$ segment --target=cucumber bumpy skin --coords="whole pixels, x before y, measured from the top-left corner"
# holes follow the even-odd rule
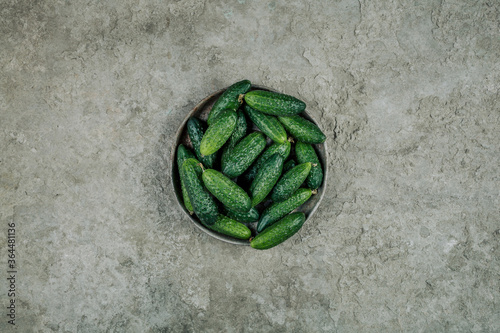
[[[221,214],[219,214],[216,222],[212,225],[205,225],[210,229],[222,234],[238,239],[248,240],[251,236],[251,231],[248,227],[241,223],[235,220]]]
[[[206,125],[202,121],[197,118],[192,117],[188,120],[186,125],[188,134],[190,139],[197,159],[207,168],[213,168],[216,160],[216,155],[205,156],[201,154],[200,149],[200,145],[206,129]]]
[[[298,163],[302,163],[311,162],[312,164],[311,170],[306,180],[307,186],[312,189],[316,189],[321,186],[323,179],[323,170],[317,154],[313,146],[309,144],[301,143],[303,142],[298,141],[295,146],[295,152]]]
[[[247,193],[233,181],[218,171],[213,169],[205,169],[202,175],[202,179],[207,189],[213,195],[225,206],[235,211],[243,213],[250,211],[252,201]]]
[[[326,139],[325,134],[315,124],[300,116],[296,115],[297,116],[282,117],[278,117],[279,122],[281,122],[291,136],[299,141],[306,143],[313,144],[318,144],[323,143]]]
[[[269,158],[261,167],[258,172],[250,187],[250,191],[252,198],[251,204],[253,208],[254,207],[264,200],[271,191],[281,175],[283,166],[283,157],[276,153]]]
[[[228,154],[222,164],[222,173],[231,178],[237,177],[247,170],[250,165],[251,165],[264,149],[266,145],[266,141],[263,134],[259,132],[252,132],[240,141]]]
[[[255,162],[245,174],[243,178],[244,182],[250,184],[255,177],[259,169],[265,162],[269,158],[276,153],[280,154],[283,158],[283,161],[287,159],[290,153],[291,149],[291,145],[289,141],[284,142],[286,143],[275,143],[271,145],[257,158]]]
[[[208,117],[207,122],[210,126],[222,111],[226,109],[230,109],[236,111],[242,102],[240,95],[244,94],[250,90],[251,86],[251,82],[248,80],[243,80],[233,84],[225,90],[217,100],[210,111]]]
[[[251,208],[248,212],[244,213],[240,213],[229,209],[230,208],[224,207],[227,216],[239,222],[246,223],[250,223],[258,221],[260,216],[258,210],[255,208]]]
[[[312,165],[309,161],[298,165],[290,170],[282,176],[280,180],[276,184],[272,191],[271,195],[271,199],[275,202],[280,202],[285,200],[297,190],[306,179],[310,172]]]
[[[245,112],[256,126],[273,141],[279,143],[283,143],[287,141],[287,134],[284,127],[276,117],[265,114],[252,108],[248,105],[245,105],[244,108]]]
[[[202,171],[200,163],[196,159],[187,158],[184,162],[181,169],[181,176],[186,187],[194,212],[203,224],[212,225],[216,222],[218,215],[218,208],[216,202],[210,194],[205,188],[200,178],[200,175]]]
[[[181,186],[181,190],[184,204],[185,207],[191,215],[193,212],[193,208],[189,199],[189,197],[183,181],[181,177],[180,176],[181,172],[181,168],[184,161],[189,158],[195,159],[195,155],[187,148],[182,144],[179,144],[177,151],[177,159],[176,159]]]
[[[221,164],[225,162],[223,162],[225,160],[230,150],[235,147],[238,142],[244,137],[245,137],[247,133],[248,125],[245,114],[242,110],[237,110],[237,120],[235,128],[231,136],[223,148],[221,156]]]
[[[245,94],[244,98],[246,103],[251,107],[257,110],[267,114],[279,116],[288,116],[295,115],[304,111],[307,105],[302,101],[292,96],[274,92],[259,90],[254,90]]]
[[[312,189],[306,188],[299,188],[296,192],[292,194],[289,198],[284,201],[272,204],[264,210],[261,216],[257,226],[257,232],[261,232],[267,227],[268,227],[281,218],[300,206],[304,203],[310,198],[313,193]]]
[[[301,212],[295,212],[297,213],[292,213],[286,216],[282,219],[262,232],[258,234],[255,238],[251,239],[250,246],[255,249],[263,250],[272,248],[282,243],[288,239],[299,231],[303,225],[305,221],[305,214]]]
[[[233,132],[236,126],[237,116],[236,112],[228,109],[222,111],[215,121],[208,127],[201,141],[200,146],[200,153],[205,156],[211,155],[218,151],[225,143],[229,139]]]

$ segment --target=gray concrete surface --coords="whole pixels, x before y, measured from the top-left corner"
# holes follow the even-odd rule
[[[1,332],[166,332],[500,332],[500,198],[500,2],[491,0],[367,1],[271,1],[249,0],[227,1],[0,1],[0,162]],[[328,193],[316,214],[296,236],[281,246],[264,252],[225,244],[199,232],[177,206],[169,178],[171,139],[187,111],[206,95],[244,78],[303,99],[328,136],[330,167]],[[16,327],[8,324],[8,223],[16,223]]]

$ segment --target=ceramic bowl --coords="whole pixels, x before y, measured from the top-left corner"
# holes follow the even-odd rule
[[[190,215],[183,205],[182,193],[180,183],[178,169],[176,161],[176,154],[177,146],[182,143],[189,148],[193,148],[187,133],[186,124],[189,118],[194,117],[206,121],[209,112],[215,102],[226,89],[226,87],[204,98],[191,110],[186,115],[176,133],[171,155],[171,166],[172,184],[180,207],[197,228],[211,236],[217,239],[231,244],[249,246],[249,241],[236,239],[213,231],[204,226],[195,215]],[[326,184],[328,174],[327,151],[326,143],[314,145],[323,168],[324,175],[323,184],[317,189],[318,193],[312,196],[307,202],[296,210],[306,213],[306,223],[313,215],[318,208],[325,194]],[[300,115],[318,125],[316,121],[311,116],[306,110]],[[252,85],[252,90],[258,89],[262,90],[275,91],[274,89],[262,86]],[[246,225],[251,229],[253,234],[255,234],[256,226],[256,222]],[[267,203],[262,203],[256,207],[261,211],[263,206]],[[294,149],[294,144],[292,143],[292,156]],[[258,130],[255,126],[251,130]],[[273,143],[268,139],[268,144]],[[250,122],[248,117],[246,121]]]

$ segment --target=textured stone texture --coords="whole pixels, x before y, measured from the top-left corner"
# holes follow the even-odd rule
[[[500,3],[491,0],[369,1],[202,1],[4,1],[0,1],[0,179],[1,307],[6,308],[7,223],[16,222],[18,263],[17,332],[498,332],[500,307]],[[188,111],[206,95],[244,78],[302,98],[328,136],[330,169],[328,192],[319,210],[296,236],[273,250],[261,252],[222,243],[198,231],[176,204],[169,177],[172,137]],[[0,332],[13,329],[1,315]]]

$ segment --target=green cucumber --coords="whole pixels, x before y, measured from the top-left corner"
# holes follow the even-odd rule
[[[246,113],[254,124],[265,134],[273,141],[279,143],[283,143],[287,141],[287,134],[283,126],[276,117],[268,115],[254,109],[247,105],[245,105],[244,109]]]
[[[237,116],[236,112],[232,110],[227,109],[222,111],[215,121],[208,127],[201,141],[200,146],[200,153],[203,155],[208,156],[213,154],[219,150],[231,136],[236,126]]]
[[[278,117],[279,122],[281,122],[291,136],[299,141],[305,143],[314,144],[318,144],[323,143],[326,139],[325,134],[315,124],[300,116],[296,115],[294,116],[282,117]]]
[[[233,181],[220,172],[213,169],[205,169],[202,175],[202,179],[207,189],[225,206],[235,211],[243,213],[249,211],[251,207],[251,200],[247,193]]]
[[[297,213],[292,213],[286,216],[275,224],[271,226],[251,240],[250,245],[252,248],[262,250],[271,248],[278,245],[282,243],[288,239],[299,231],[303,225],[305,221],[305,214],[301,212],[295,212]]]
[[[190,215],[192,215],[194,211],[193,207],[189,198],[189,196],[186,188],[181,178],[181,188],[182,196],[185,208],[186,208]]]
[[[179,144],[177,151],[177,163],[179,176],[181,172],[181,168],[183,163],[186,159],[191,158],[195,159],[195,155],[187,148],[182,144]],[[190,214],[194,213],[193,212],[193,208],[189,199],[184,183],[180,177],[181,189],[182,195],[185,208],[187,209]]]
[[[225,207],[226,215],[231,218],[239,222],[246,223],[250,223],[258,221],[260,216],[258,211],[257,209],[252,207],[248,212],[242,213],[231,210],[229,208]]]
[[[293,168],[297,165],[295,161],[295,160],[292,159],[290,160],[284,164],[283,171],[283,173],[285,173],[292,169]]]
[[[266,141],[263,134],[259,132],[252,132],[240,141],[229,153],[222,164],[222,171],[227,177],[232,178],[239,176],[251,165],[264,149],[266,145]]]
[[[188,158],[192,158],[195,159],[195,155],[185,146],[183,144],[179,144],[178,148],[177,149],[177,161],[179,169],[180,171],[180,166],[181,168],[183,162]]]
[[[286,199],[296,191],[306,179],[310,172],[312,164],[310,162],[306,162],[298,165],[293,168],[284,174],[273,189],[271,195],[271,199],[275,202],[280,202]]]
[[[234,147],[242,138],[246,136],[248,127],[248,125],[246,117],[243,111],[239,109],[236,113],[237,115],[237,119],[235,128],[231,136],[227,142],[228,146]]]
[[[310,198],[313,193],[312,189],[306,188],[299,188],[296,192],[292,194],[289,198],[284,201],[271,204],[270,206],[265,209],[261,216],[257,226],[257,231],[260,232],[281,218],[300,206],[304,203]]]
[[[279,116],[286,116],[295,115],[304,111],[307,105],[302,101],[292,96],[284,94],[268,91],[258,90],[254,90],[245,94],[244,98],[246,103],[253,108],[267,114]]]
[[[266,197],[271,191],[278,180],[282,172],[284,158],[277,153],[269,158],[260,168],[257,174],[250,187],[250,191],[252,198],[251,204],[253,208],[254,207],[265,199]]]
[[[200,149],[200,145],[205,132],[206,126],[202,121],[197,118],[192,117],[188,120],[186,125],[188,134],[190,139],[197,159],[207,168],[213,168],[216,159],[216,155],[205,156],[201,154]]]
[[[216,221],[213,225],[207,225],[208,228],[217,232],[234,238],[241,239],[245,240],[251,238],[251,231],[248,227],[241,223],[235,220],[225,216],[220,213]]]
[[[203,172],[200,164],[196,159],[188,158],[183,163],[181,170],[181,178],[184,183],[195,214],[197,215],[201,222],[207,225],[212,225],[216,222],[218,215],[218,208],[216,202],[210,194],[205,188],[200,178],[200,174]]]
[[[306,180],[307,186],[312,189],[317,189],[322,184],[323,178],[323,170],[317,154],[313,146],[309,144],[303,143],[298,141],[295,146],[295,152],[298,163],[302,163],[311,162],[312,164],[311,170]]]
[[[222,111],[226,109],[230,109],[236,111],[242,102],[239,95],[245,94],[251,87],[251,82],[248,80],[243,80],[233,84],[224,91],[217,100],[210,111],[208,117],[207,122],[210,126]]]
[[[228,153],[242,138],[246,136],[248,127],[248,125],[245,114],[242,110],[237,110],[237,119],[236,126],[231,136],[224,146],[221,156],[221,161],[227,157]]]
[[[259,169],[265,162],[269,158],[276,153],[280,154],[283,158],[283,161],[287,159],[290,153],[291,145],[289,141],[284,142],[286,143],[275,143],[271,145],[262,153],[244,176],[243,178],[244,182],[250,184],[255,177]]]

